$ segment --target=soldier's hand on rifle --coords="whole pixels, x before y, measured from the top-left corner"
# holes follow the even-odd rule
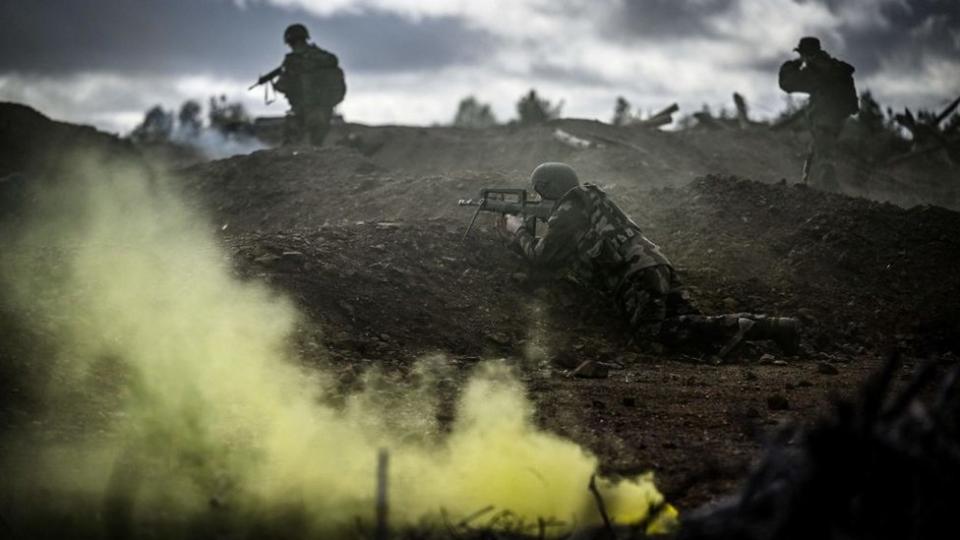
[[[512,238],[516,233],[524,224],[522,219],[514,215],[502,215],[497,221],[496,225],[497,229],[501,236],[508,238],[508,237]]]

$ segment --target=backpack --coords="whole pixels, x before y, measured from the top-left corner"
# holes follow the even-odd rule
[[[338,58],[333,54],[313,45],[306,51],[288,55],[288,59],[285,64],[289,70],[291,76],[297,80],[296,86],[299,90],[299,97],[304,99],[294,98],[300,101],[325,106],[332,108],[344,100],[346,89],[344,73],[339,64]]]
[[[859,98],[853,77],[854,69],[850,64],[832,58],[831,69],[828,79],[830,98],[837,108],[837,111],[847,116],[859,113]]]
[[[319,97],[320,101],[326,105],[333,107],[342,102],[346,93],[346,86],[344,72],[338,65],[330,67],[321,68],[320,75],[320,81],[314,89],[321,94]]]

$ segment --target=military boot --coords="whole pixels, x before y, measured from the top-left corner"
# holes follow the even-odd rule
[[[744,340],[773,340],[786,355],[793,355],[798,352],[800,340],[799,328],[800,324],[798,319],[790,317],[747,316],[755,323],[744,336]]]

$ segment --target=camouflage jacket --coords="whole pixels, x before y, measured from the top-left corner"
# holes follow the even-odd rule
[[[294,109],[306,107],[325,106],[333,107],[342,100],[345,89],[343,82],[343,75],[337,56],[312,44],[307,44],[295,49],[286,55],[282,65],[282,71],[274,86],[276,90],[284,94]]]
[[[798,59],[785,62],[779,70],[779,85],[783,91],[806,93],[810,94],[809,117],[814,124],[842,122],[847,116],[857,113],[859,109],[859,100],[853,78],[854,68],[849,64],[831,57],[825,53],[821,53],[811,63],[804,63]]]
[[[607,292],[614,292],[625,279],[642,270],[657,265],[673,266],[661,252],[658,246],[645,237],[638,226],[595,185],[585,184],[569,191],[557,202],[547,222],[547,230],[543,236],[535,237],[527,227],[521,227],[515,235],[512,246],[537,269],[572,273],[575,278],[592,284]]]

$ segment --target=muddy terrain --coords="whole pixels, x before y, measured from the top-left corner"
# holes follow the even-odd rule
[[[812,422],[829,407],[832,397],[851,394],[892,348],[902,351],[906,360],[903,379],[924,359],[941,358],[953,363],[960,352],[960,272],[960,217],[956,169],[917,165],[906,170],[866,170],[854,160],[843,163],[842,194],[821,192],[795,184],[806,142],[802,133],[772,133],[762,127],[722,132],[664,132],[637,127],[618,128],[596,122],[565,120],[534,127],[500,127],[487,130],[348,126],[322,148],[280,148],[176,169],[182,191],[206,214],[228,252],[236,275],[282,290],[306,314],[296,340],[305,363],[334,368],[346,393],[361,383],[360,374],[375,364],[404,375],[418,358],[438,352],[464,376],[481,360],[500,358],[515,365],[537,407],[537,423],[582,444],[599,455],[604,471],[631,474],[652,469],[667,497],[683,512],[726,494],[737,485],[773,430],[789,422]],[[472,212],[455,204],[484,187],[523,187],[530,170],[542,161],[566,161],[587,180],[602,185],[674,262],[695,303],[707,313],[750,311],[802,318],[801,354],[786,357],[772,344],[746,344],[721,366],[698,352],[670,350],[632,339],[609,303],[572,283],[529,273],[522,261],[505,249],[492,229],[493,216],[482,216],[471,235],[463,237]],[[3,147],[1,178],[31,168],[21,148]],[[17,398],[4,407],[4,428],[15,428],[30,400]],[[591,148],[573,149],[555,140],[557,128],[594,142]],[[21,343],[0,349],[7,373],[16,371]],[[5,107],[0,132],[20,129],[23,121]],[[13,376],[10,391],[24,393]]]

